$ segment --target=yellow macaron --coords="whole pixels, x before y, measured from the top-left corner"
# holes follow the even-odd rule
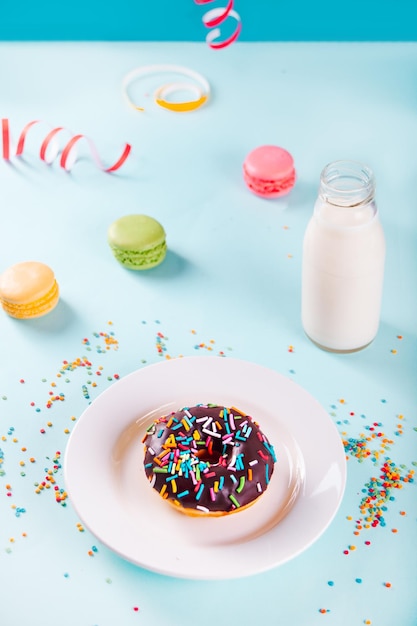
[[[43,263],[34,261],[29,261],[16,264],[4,271],[0,278],[0,302],[6,313],[12,317],[20,319],[28,319],[40,317],[52,311],[59,301],[59,288],[52,269]]]

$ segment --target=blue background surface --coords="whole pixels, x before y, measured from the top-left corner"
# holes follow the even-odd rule
[[[75,0],[69,4],[43,0],[37,2],[21,1],[3,3],[0,24],[0,40],[95,40],[170,41],[203,41],[208,33],[202,21],[203,14],[209,9],[227,5],[226,0],[217,0],[205,5],[196,5],[193,0],[146,2],[142,0],[121,0],[116,3],[103,3],[98,0]],[[328,0],[313,2],[306,0],[285,3],[278,0],[235,0],[234,8],[242,19],[241,41],[415,41],[417,32],[414,3],[409,0],[398,0],[394,3],[386,0],[352,0],[348,3],[335,3]],[[235,21],[230,19],[228,27],[235,28]]]
[[[36,259],[53,267],[61,289],[61,302],[50,315],[23,323],[0,312],[0,448],[5,459],[0,472],[0,626],[194,626],[272,624],[290,626],[416,626],[417,534],[416,484],[407,484],[386,503],[385,524],[355,532],[362,499],[372,476],[379,476],[385,453],[404,471],[417,468],[417,334],[417,222],[416,218],[417,142],[417,44],[237,43],[221,52],[211,51],[204,41],[197,43],[0,43],[1,116],[8,117],[13,140],[32,118],[44,122],[29,132],[25,157],[0,162],[1,215],[0,270],[23,260]],[[90,401],[130,372],[170,357],[213,354],[220,352],[271,368],[300,384],[322,404],[342,435],[359,441],[376,424],[392,443],[378,461],[349,454],[347,488],[338,514],[321,538],[297,558],[266,573],[226,583],[179,580],[153,574],[122,560],[87,531],[78,531],[79,520],[69,498],[65,507],[56,502],[51,489],[37,495],[34,482],[42,481],[58,450],[63,462],[69,433]],[[346,356],[319,351],[303,334],[300,316],[302,239],[316,199],[320,172],[326,162],[350,157],[370,165],[376,176],[378,205],[388,244],[381,327],[375,341],[364,351]],[[141,114],[128,106],[122,96],[122,78],[135,67],[156,63],[189,65],[208,79],[213,93],[206,107],[182,116],[157,107],[149,96],[164,80],[136,81],[131,93],[146,109]],[[118,266],[108,247],[105,233],[114,219],[131,212],[144,212],[160,220],[166,229],[169,252],[165,263],[149,272],[135,273]],[[255,197],[244,185],[241,165],[248,151],[264,143],[283,145],[294,157],[298,179],[290,195],[274,202]],[[105,163],[113,163],[126,140],[132,144],[132,155],[115,176],[97,170],[84,143],[71,174],[39,160],[39,146],[52,124],[85,134],[94,141]],[[92,361],[91,377],[82,366],[58,378],[63,359],[71,363],[84,355]],[[99,333],[114,331],[119,349],[106,351]],[[63,393],[66,399],[46,408],[50,392]],[[62,467],[54,474],[58,487],[65,487]],[[368,447],[379,448],[377,438]]]

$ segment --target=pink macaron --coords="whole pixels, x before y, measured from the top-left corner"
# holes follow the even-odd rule
[[[266,198],[274,198],[282,196],[290,192],[295,183],[296,176],[293,158],[289,152],[280,147],[272,145],[265,145],[257,148],[252,151],[247,155],[243,165],[244,180],[249,189],[256,195]]]

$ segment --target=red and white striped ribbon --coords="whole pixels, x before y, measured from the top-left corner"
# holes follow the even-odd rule
[[[240,16],[233,8],[234,4],[234,0],[229,0],[229,1],[226,7],[220,7],[211,9],[204,14],[202,18],[203,23],[207,28],[212,29],[206,36],[206,41],[211,49],[221,49],[226,47],[233,43],[240,35],[242,25]],[[221,40],[221,30],[219,27],[227,18],[232,18],[237,22],[235,30],[230,36],[225,39]],[[209,4],[215,0],[194,0],[195,4],[202,5]]]
[[[131,151],[131,145],[126,143],[123,149],[121,156],[110,166],[105,166],[101,160],[95,145],[86,135],[78,134],[71,137],[66,143],[61,153],[59,162],[61,167],[67,171],[70,171],[76,160],[75,145],[82,139],[86,140],[89,146],[92,157],[98,168],[108,173],[117,171],[125,162]],[[42,141],[39,152],[39,158],[50,165],[58,155],[59,149],[56,139],[57,134],[67,131],[64,127],[56,127],[51,130]],[[2,156],[4,160],[10,160],[12,155],[9,120],[6,118],[2,118]],[[30,129],[35,125],[41,123],[40,120],[33,120],[25,125],[20,134],[14,156],[19,156],[23,155],[27,135]]]

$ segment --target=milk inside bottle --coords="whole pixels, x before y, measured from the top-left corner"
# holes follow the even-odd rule
[[[302,275],[302,323],[307,336],[321,348],[338,352],[349,352],[363,349],[375,338],[379,325],[384,273],[385,240],[375,201],[375,183],[372,171],[364,165],[351,161],[337,161],[326,166],[321,174],[318,198],[304,236]]]

